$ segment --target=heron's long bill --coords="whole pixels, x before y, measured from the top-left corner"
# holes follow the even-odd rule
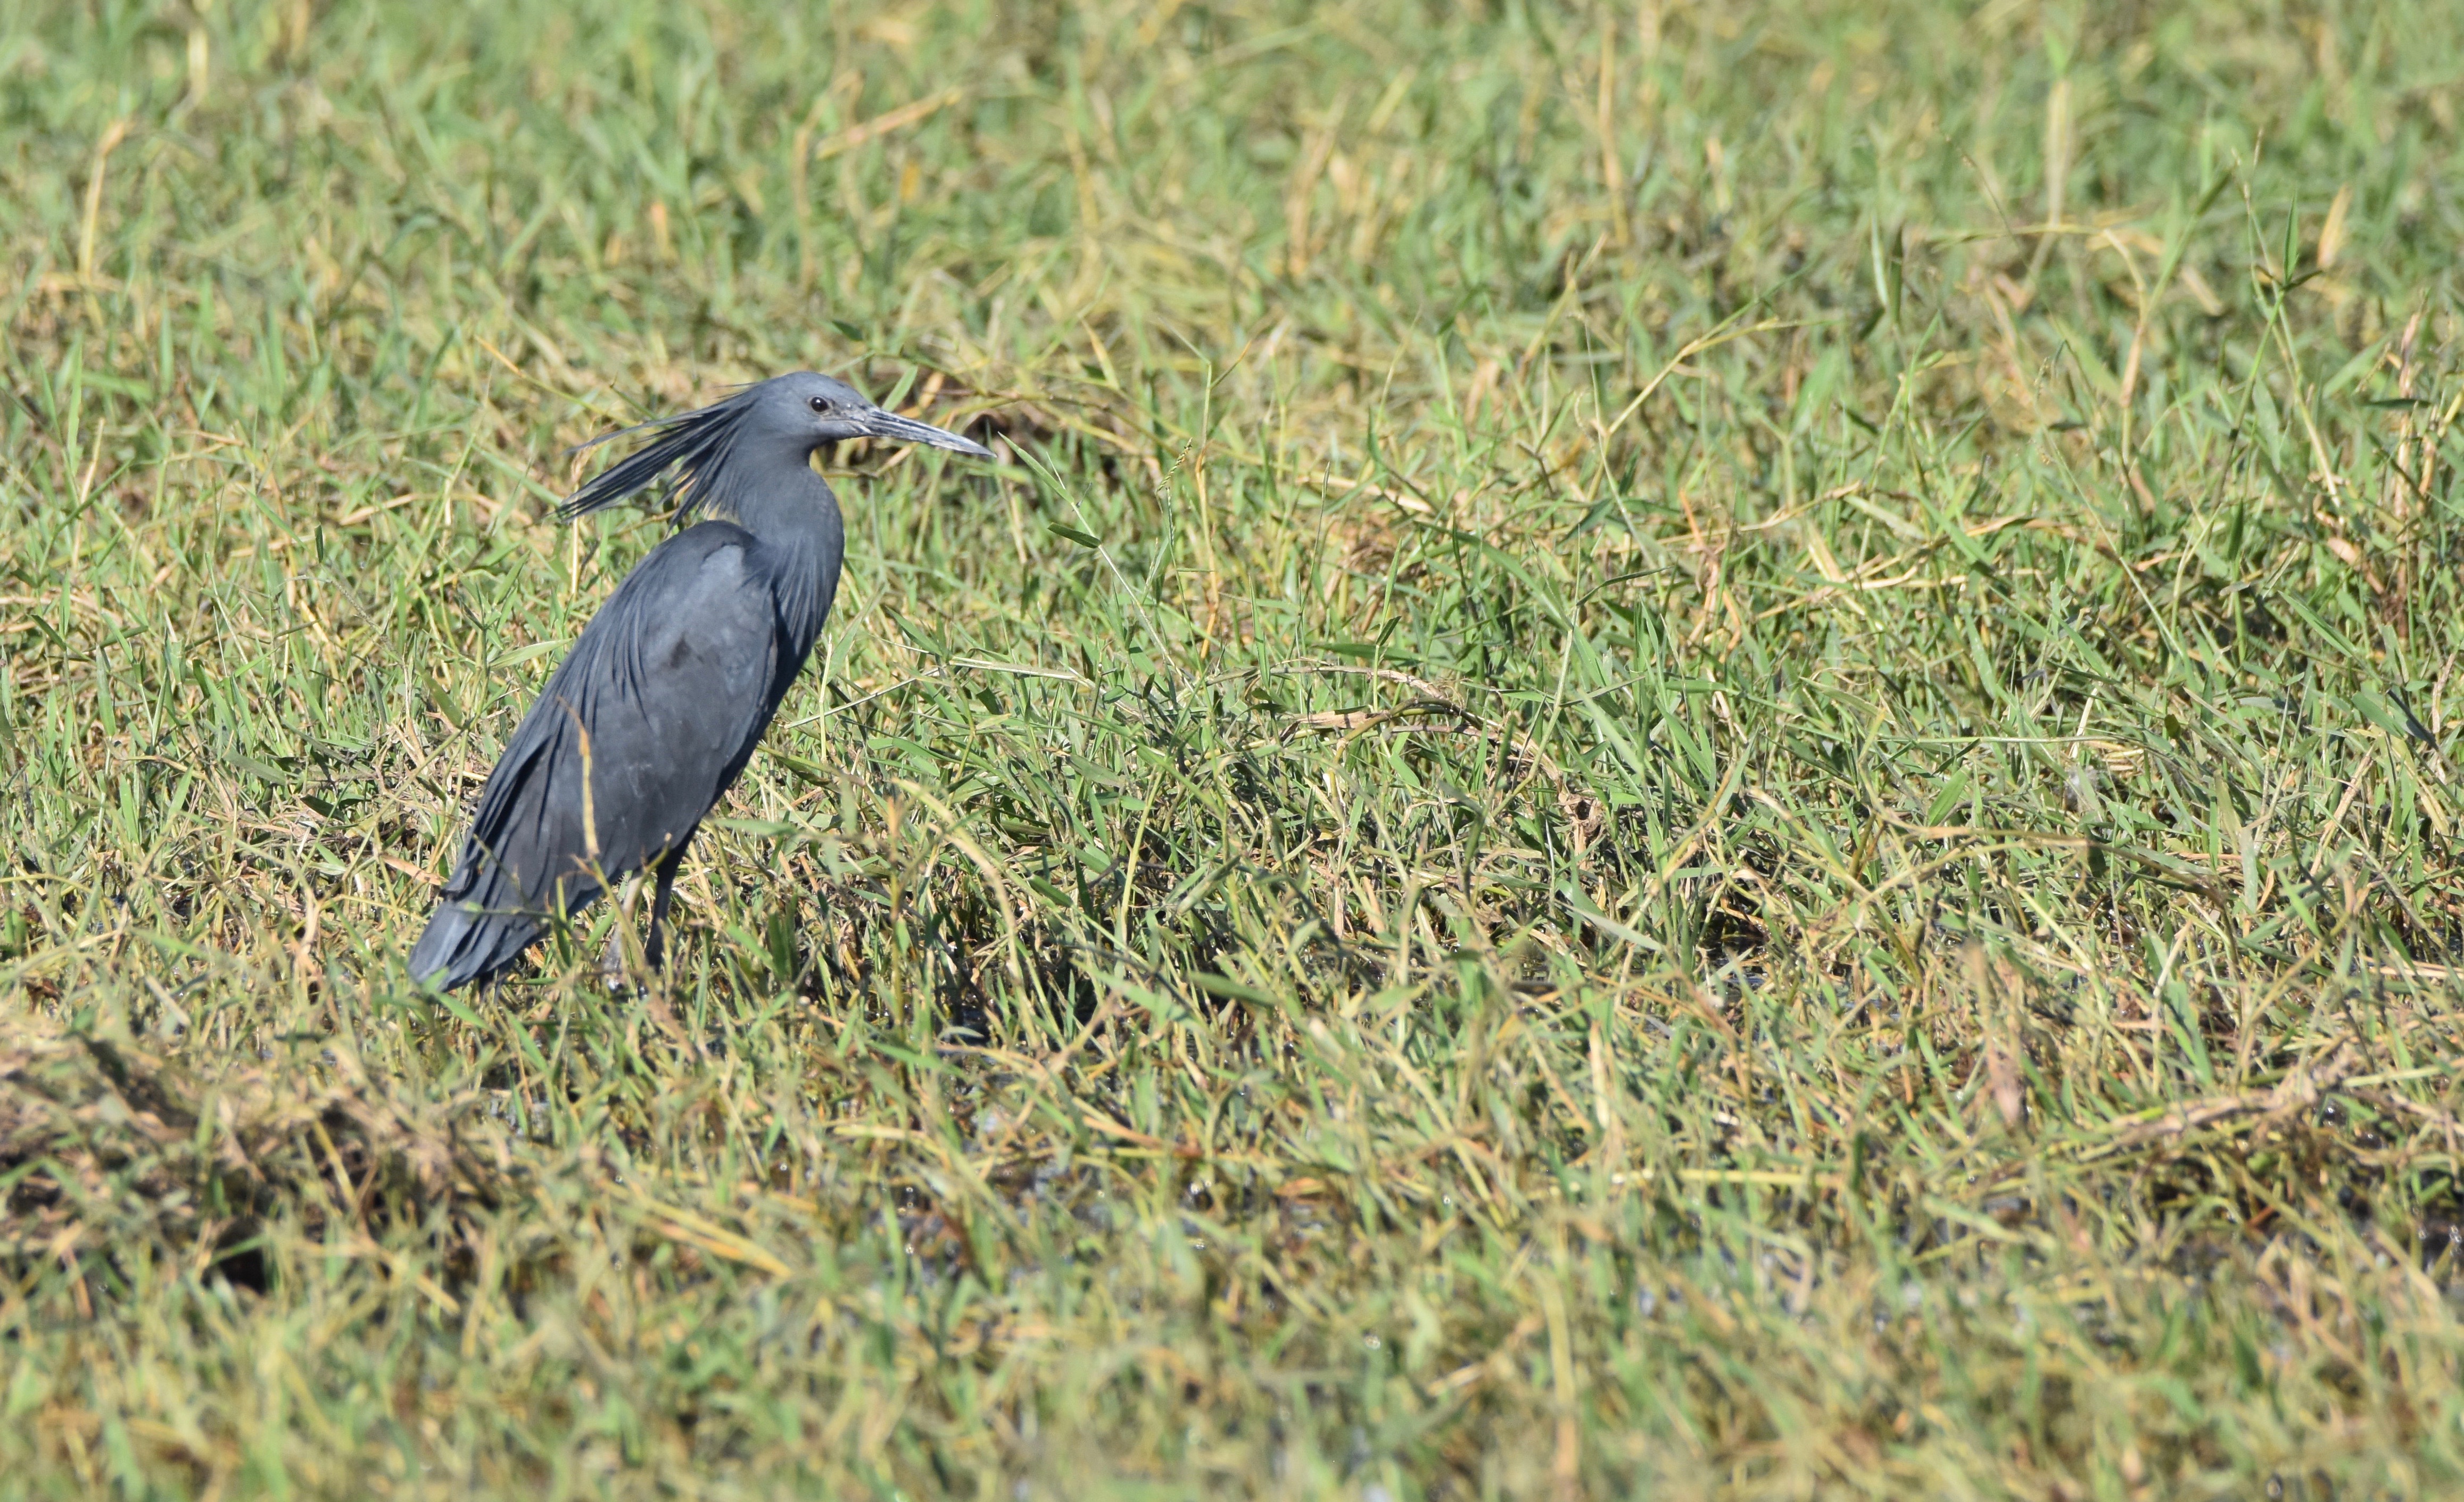
[[[879,440],[919,444],[981,458],[995,458],[990,450],[959,435],[883,410],[876,409],[863,420],[867,435]]]

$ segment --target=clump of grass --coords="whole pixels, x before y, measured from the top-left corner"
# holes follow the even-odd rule
[[[0,1299],[10,1472],[47,1491],[1039,1493],[2321,1495],[2437,1492],[2458,1478],[2455,729],[2454,287],[2457,18],[2415,5],[2302,22],[2223,2],[2104,13],[1987,8],[924,7],[869,14],[635,1],[583,13],[520,0],[490,8],[23,8],[0,17],[6,445],[0,469]],[[819,662],[688,870],[677,969],[639,995],[597,980],[604,914],[496,993],[429,1001],[399,970],[500,736],[656,519],[552,524],[568,444],[788,366],[820,365],[1005,446],[996,473],[845,453],[851,572]]]
[[[68,1274],[68,1297],[90,1317],[96,1295],[84,1276],[97,1273],[114,1297],[138,1298],[148,1276],[207,1274],[262,1291],[268,1274],[257,1240],[267,1216],[314,1237],[354,1223],[362,1238],[391,1221],[419,1224],[446,1266],[467,1276],[471,1214],[513,1202],[522,1164],[477,1092],[400,1095],[331,1054],[322,1071],[254,1068],[216,1059],[207,1080],[123,1037],[63,1029],[38,1012],[12,1014],[0,1024],[0,1159],[11,1171],[5,1255],[19,1267],[54,1262]]]

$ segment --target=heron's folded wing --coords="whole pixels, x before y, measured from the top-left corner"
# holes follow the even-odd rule
[[[732,525],[706,522],[671,538],[640,564],[594,617],[512,738],[482,796],[466,853],[444,895],[491,906],[579,907],[608,882],[644,866],[687,838],[739,770],[770,716],[780,646],[774,598],[755,560],[755,540]]]

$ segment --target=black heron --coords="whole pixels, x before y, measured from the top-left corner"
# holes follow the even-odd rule
[[[408,964],[412,979],[449,990],[501,973],[558,919],[579,911],[615,884],[647,870],[656,881],[644,956],[658,966],[663,923],[679,863],[700,822],[736,781],[803,664],[830,610],[841,569],[844,534],[837,500],[810,461],[821,446],[857,438],[921,444],[988,459],[991,451],[959,436],[883,410],[836,379],[800,372],[758,383],[707,407],[623,431],[651,433],[649,442],[582,488],[559,509],[568,521],[658,485],[689,522],[643,559],[594,616],[516,730],[485,785],[456,865]]]

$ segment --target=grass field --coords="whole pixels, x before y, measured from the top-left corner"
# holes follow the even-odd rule
[[[1523,0],[790,6],[36,0],[0,22],[0,1494],[34,1496],[984,1496],[2365,1498],[2464,1495],[2464,920],[2459,456],[2464,9],[2417,1],[1542,6]],[[644,993],[600,981],[601,914],[496,992],[426,999],[401,974],[478,782],[559,652],[663,523],[638,511],[559,527],[580,439],[803,365],[998,444],[1001,465],[841,453],[849,574],[823,647],[684,880],[678,964]]]

